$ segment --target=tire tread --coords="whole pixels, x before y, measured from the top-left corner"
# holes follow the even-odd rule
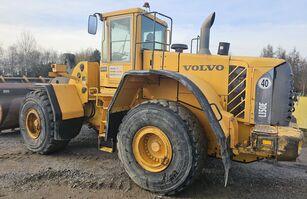
[[[43,155],[53,153],[65,148],[69,141],[70,140],[55,140],[54,137],[54,130],[55,132],[54,126],[53,113],[51,105],[46,91],[37,89],[39,90],[36,90],[32,91],[26,95],[25,102],[30,101],[30,100],[37,101],[44,107],[44,111],[49,122],[48,121],[49,126],[46,128],[49,128],[51,133],[48,137],[44,147],[36,152]],[[22,111],[20,114],[24,114]]]
[[[202,128],[198,120],[194,114],[188,109],[182,105],[176,102],[164,100],[151,100],[141,103],[136,107],[152,104],[159,106],[169,112],[180,117],[182,121],[184,121],[185,125],[187,128],[187,132],[190,138],[191,143],[192,147],[193,158],[194,158],[192,167],[190,172],[188,176],[184,182],[174,190],[167,192],[163,192],[157,191],[156,193],[164,195],[173,195],[181,191],[194,182],[201,174],[202,170],[204,166],[204,162],[206,157],[206,153],[207,145],[204,133]],[[121,124],[119,128],[118,139],[123,127],[123,123],[128,119],[129,115],[128,113],[123,119]],[[118,150],[118,155],[120,160],[123,161],[121,157],[121,150]],[[120,148],[119,144],[117,141],[117,148]]]

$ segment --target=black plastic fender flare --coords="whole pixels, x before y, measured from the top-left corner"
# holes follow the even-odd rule
[[[207,98],[206,97],[194,82],[189,79],[185,76],[177,72],[161,70],[150,70],[148,71],[130,71],[124,74],[115,93],[109,106],[107,117],[107,124],[105,141],[109,141],[107,140],[110,139],[112,133],[109,127],[109,120],[112,108],[124,84],[126,79],[132,76],[145,76],[154,75],[166,77],[173,79],[177,81],[187,88],[188,90],[192,92],[200,104],[205,115],[208,119],[211,125],[211,127],[214,133],[221,148],[221,153],[222,161],[224,166],[225,174],[225,187],[227,184],[229,171],[231,166],[230,154],[229,154],[226,137],[218,120],[215,115]]]

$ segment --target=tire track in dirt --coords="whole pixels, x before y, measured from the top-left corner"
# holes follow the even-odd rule
[[[110,189],[127,191],[131,189],[131,181],[127,178],[125,173],[123,172],[116,175],[112,173],[102,175],[98,175],[93,173],[86,172],[79,170],[63,169],[65,170],[55,170],[50,168],[46,170],[41,170],[36,173],[12,173],[0,175],[0,181],[5,182],[0,184],[0,189],[8,189],[11,191],[24,191],[33,189],[37,189],[43,186],[47,186],[50,184],[54,184],[62,186],[68,186],[72,188],[78,189],[82,189],[97,190],[105,188]]]
[[[6,153],[0,154],[0,160],[10,160],[21,161],[25,159],[27,159],[32,155],[35,153],[28,151],[24,151],[26,152],[20,152]]]

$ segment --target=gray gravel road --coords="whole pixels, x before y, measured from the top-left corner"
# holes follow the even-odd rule
[[[47,156],[38,155],[27,151],[22,142],[19,132],[0,134],[0,198],[98,198],[162,198],[141,189],[132,182],[124,171],[116,154],[108,154],[97,150],[97,135],[92,131],[84,127],[82,133],[70,143],[66,149],[59,153]],[[223,168],[220,161],[212,158],[208,158],[206,167],[203,171],[203,174],[198,181],[186,190],[173,198],[258,198],[262,199],[269,198],[302,198],[307,199],[307,148],[303,148],[303,153],[296,162],[280,162],[275,164],[271,161],[262,161],[250,164],[233,163],[229,178],[229,183],[226,189],[223,185]]]

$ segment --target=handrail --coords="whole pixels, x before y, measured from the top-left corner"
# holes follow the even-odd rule
[[[200,52],[199,51],[199,44],[200,36],[199,35],[195,38],[191,39],[191,48],[190,46],[191,50],[190,48],[190,53],[193,53],[193,45],[194,41],[198,41],[196,43],[196,53]]]
[[[134,59],[133,68],[135,71],[136,61],[136,57],[137,45],[140,45],[148,43],[152,43],[153,45],[152,54],[151,69],[153,69],[154,63],[154,53],[156,49],[155,48],[156,44],[157,44],[163,45],[162,52],[163,50],[162,67],[163,69],[164,65],[164,54],[166,47],[169,47],[169,50],[172,42],[172,35],[173,23],[173,19],[170,17],[161,13],[154,11],[153,12],[149,12],[139,13],[136,17],[136,29],[135,40]],[[141,16],[151,15],[152,14],[154,15],[153,24],[153,41],[151,42],[137,42],[138,30],[137,31],[138,23],[138,18]],[[157,15],[159,15],[170,20],[171,25],[170,26],[169,42],[159,42],[155,41],[156,29],[156,23],[160,23],[158,22],[157,21]]]

